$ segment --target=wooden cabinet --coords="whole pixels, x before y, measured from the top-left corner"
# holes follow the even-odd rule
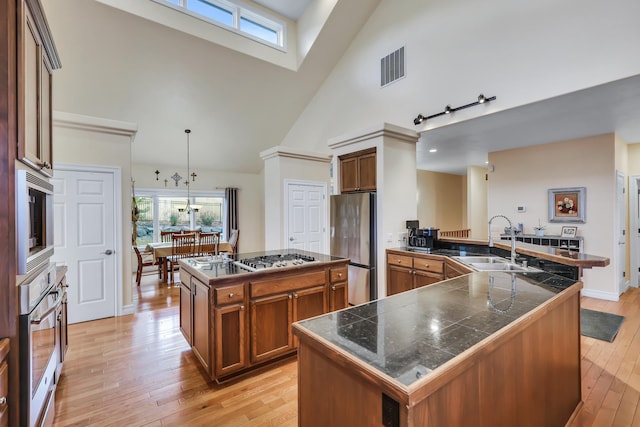
[[[181,288],[180,293],[180,330],[191,347],[194,354],[203,366],[210,378],[220,382],[247,370],[296,351],[297,342],[292,333],[292,323],[346,307],[348,298],[347,265],[346,261],[292,271],[254,273],[240,276],[236,279],[228,276],[222,280],[210,279],[207,285],[202,282],[198,273],[184,264],[180,267]]]
[[[48,176],[52,176],[52,71],[60,66],[58,55],[50,35],[44,14],[38,0],[25,0],[20,3],[20,16],[19,39],[20,51],[18,57],[18,112],[18,143],[17,150],[18,158],[26,164]]]
[[[192,336],[193,332],[192,319],[193,314],[192,309],[191,282],[191,276],[183,268],[180,272],[181,285],[180,286],[180,330],[189,345],[192,345]]]
[[[240,284],[214,289],[214,324],[215,330],[214,337],[215,341],[214,345],[215,363],[214,368],[216,377],[222,377],[247,367],[247,311],[245,305],[245,298],[244,285]]]
[[[365,191],[376,191],[376,148],[343,155],[339,157],[340,163],[340,183],[341,193]]]
[[[291,326],[293,322],[301,320],[327,312],[327,291],[326,274],[324,270],[319,270],[306,273],[265,280],[250,282],[251,294],[251,363],[258,363],[289,352],[295,348]]]
[[[10,347],[8,338],[0,340],[0,427],[7,427],[9,420],[8,408],[9,384],[8,362],[7,360]]]
[[[182,269],[180,272],[181,283],[180,292],[180,329],[183,335],[191,347],[194,354],[200,361],[207,372],[211,375],[211,312],[209,292],[209,286],[205,284]]]
[[[444,257],[416,254],[408,255],[399,251],[391,251],[387,250],[387,296],[429,285],[443,280],[445,264]]]
[[[348,271],[347,267],[341,267],[339,268],[334,268],[330,269],[330,279],[329,302],[329,311],[335,311],[348,307]]]
[[[207,372],[211,373],[211,332],[212,328],[211,321],[211,313],[209,301],[209,286],[201,282],[196,277],[191,277],[191,287],[193,306],[193,315],[192,320],[193,324],[192,347],[193,352],[200,361]]]

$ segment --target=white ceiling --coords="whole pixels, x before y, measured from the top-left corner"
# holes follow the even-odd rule
[[[484,166],[489,152],[497,151],[615,132],[625,141],[631,143],[640,142],[640,75],[515,108],[484,115],[477,118],[439,127],[423,132],[417,147],[417,169],[464,175],[468,166]],[[442,119],[448,120],[448,116],[433,118],[433,122]],[[428,153],[431,148],[437,148],[437,153]]]

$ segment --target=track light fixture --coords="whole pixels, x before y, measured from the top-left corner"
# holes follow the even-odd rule
[[[473,106],[486,103],[495,100],[497,96],[486,97],[482,94],[480,94],[477,101],[458,107],[452,107],[448,104],[443,111],[429,116],[424,116],[420,113],[414,120],[414,124],[417,125],[421,124],[424,121],[430,119],[464,109]]]

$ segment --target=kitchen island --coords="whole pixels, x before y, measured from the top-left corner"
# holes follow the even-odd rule
[[[390,297],[293,324],[298,340],[299,423],[301,427],[335,425],[364,426],[564,426],[581,404],[579,297],[582,282],[541,271],[516,273],[496,272],[475,272],[411,290]]]
[[[315,253],[292,250],[284,250],[230,255],[225,258],[215,259],[207,257],[180,259],[180,329],[206,373],[213,380],[221,382],[255,368],[295,353],[297,345],[290,326],[293,322],[347,307],[348,290],[347,273],[348,259]]]

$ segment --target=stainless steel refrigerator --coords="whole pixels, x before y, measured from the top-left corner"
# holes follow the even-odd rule
[[[349,303],[354,305],[377,299],[376,248],[376,193],[350,193],[330,196],[330,254],[350,259],[348,275]]]

